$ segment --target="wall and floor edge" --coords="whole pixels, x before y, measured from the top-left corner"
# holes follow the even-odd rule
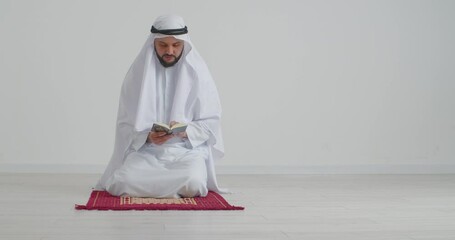
[[[280,166],[258,165],[248,165],[244,166],[232,165],[216,165],[217,174],[306,174],[455,174],[455,165],[450,164],[444,165],[419,165],[414,165],[318,165]],[[106,166],[97,164],[0,164],[0,173],[39,173],[62,174],[101,174],[104,170]]]

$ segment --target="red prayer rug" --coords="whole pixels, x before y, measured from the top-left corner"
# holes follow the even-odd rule
[[[174,199],[143,198],[139,197],[120,196],[114,196],[105,191],[93,191],[86,205],[76,205],[74,209],[81,210],[83,209],[88,210],[243,210],[244,207],[230,205],[222,196],[209,190],[207,197],[182,198]]]

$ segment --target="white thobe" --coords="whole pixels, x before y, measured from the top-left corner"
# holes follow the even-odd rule
[[[209,155],[209,150],[206,142],[209,137],[209,132],[202,126],[203,122],[189,122],[186,131],[189,139],[182,139],[178,137],[173,137],[165,143],[161,145],[145,142],[149,133],[148,130],[138,133],[134,138],[131,147],[128,149],[124,163],[107,181],[106,186],[106,190],[115,196],[126,195],[140,197],[171,198],[203,196],[207,196],[207,172],[206,161]],[[174,80],[175,67],[165,68],[158,64],[156,73],[157,85],[156,101],[157,105],[159,122],[168,123],[175,119],[169,119],[176,84]]]

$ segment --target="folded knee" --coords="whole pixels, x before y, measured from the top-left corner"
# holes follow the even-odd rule
[[[189,176],[186,180],[184,187],[182,189],[179,193],[182,197],[191,197],[202,196],[206,196],[208,191],[206,186],[207,184],[207,180],[203,177],[205,176]]]
[[[114,174],[108,182],[107,186],[106,187],[106,191],[115,196],[120,196],[126,194],[125,189],[125,188],[129,186],[134,185],[134,179],[130,177],[132,176],[126,175],[120,175]]]

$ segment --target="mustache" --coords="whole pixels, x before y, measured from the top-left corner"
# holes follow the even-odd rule
[[[163,54],[162,58],[163,57],[170,57],[177,58],[175,55],[169,54]]]

